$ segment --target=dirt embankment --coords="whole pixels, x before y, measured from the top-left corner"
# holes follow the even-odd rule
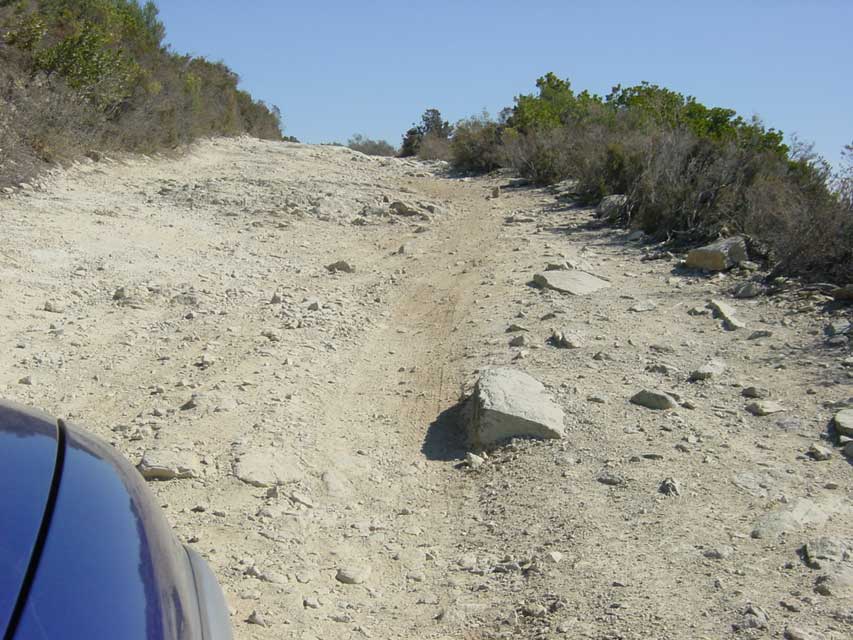
[[[704,306],[756,274],[741,269],[711,278],[678,269],[676,257],[653,260],[655,248],[598,226],[591,211],[574,208],[542,190],[496,187],[507,179],[451,180],[410,161],[371,158],[344,149],[237,139],[205,142],[181,160],[145,159],[83,164],[0,200],[4,239],[0,252],[2,394],[82,424],[164,475],[191,476],[150,483],[181,538],[207,557],[229,596],[237,638],[355,638],[560,637],[589,638],[850,637],[853,468],[827,432],[831,419],[851,399],[849,346],[843,338],[849,313],[813,290],[729,301],[747,327],[727,332]],[[567,414],[564,440],[516,443],[492,452],[477,470],[465,464],[456,402],[484,365],[516,366],[542,381]],[[533,274],[566,261],[607,281],[611,286],[582,297],[530,286]],[[675,410],[655,411],[628,402],[643,388],[668,393],[679,402]],[[823,536],[831,559],[808,560],[802,546]],[[754,401],[776,401],[780,412],[758,417],[745,408]],[[713,359],[725,367],[691,383],[691,373]],[[572,348],[558,348],[547,342],[554,329],[572,337]]]

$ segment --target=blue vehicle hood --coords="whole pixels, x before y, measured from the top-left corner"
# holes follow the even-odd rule
[[[111,638],[123,640],[201,640],[205,637],[196,590],[196,573],[184,547],[178,542],[139,472],[109,444],[77,427],[0,401],[0,630],[5,638],[20,640],[96,640]]]
[[[4,402],[0,407],[0,501],[0,550],[0,634],[5,634],[28,571],[39,534],[53,483],[59,444],[57,423],[48,416]]]

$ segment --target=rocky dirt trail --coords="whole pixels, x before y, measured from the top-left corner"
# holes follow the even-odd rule
[[[237,139],[202,142],[180,159],[131,158],[78,165],[0,199],[3,242],[0,248],[2,395],[78,422],[114,444],[143,470],[180,537],[208,559],[226,590],[237,638],[720,638],[853,638],[853,469],[831,424],[836,413],[852,405],[848,308],[815,291],[777,281],[771,295],[735,299],[730,292],[747,282],[759,294],[761,272],[749,264],[715,276],[693,271],[640,236],[601,227],[593,210],[575,207],[561,192],[527,188],[504,176],[470,179],[447,177],[440,166],[364,156],[346,149]],[[515,440],[477,457],[466,456],[462,398],[489,365],[522,370],[538,379],[565,413],[565,437],[546,441]],[[592,273],[609,286],[579,297],[533,284],[568,273]],[[706,307],[711,299],[730,305],[744,327],[734,330]],[[630,402],[644,388],[674,408],[656,410]]]

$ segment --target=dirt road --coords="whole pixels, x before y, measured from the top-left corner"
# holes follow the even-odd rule
[[[835,412],[851,401],[849,344],[825,341],[824,327],[850,316],[818,293],[794,290],[747,300],[730,300],[748,328],[727,332],[704,306],[757,274],[745,269],[713,277],[682,271],[675,256],[651,261],[657,248],[597,225],[592,212],[558,200],[545,190],[507,187],[507,178],[444,178],[416,161],[370,158],[345,149],[236,139],[204,142],[179,159],[132,158],[85,164],[56,174],[0,202],[4,239],[0,253],[2,395],[75,420],[116,445],[133,461],[178,460],[194,477],[151,482],[180,537],[208,558],[228,594],[237,638],[407,638],[508,637],[639,638],[800,637],[848,638],[851,630],[852,467],[826,431]],[[457,403],[483,366],[517,366],[541,380],[567,412],[567,438],[545,443],[517,442],[496,451],[475,471],[467,466]],[[576,298],[529,286],[534,273],[566,260],[609,281],[609,289]],[[681,404],[676,411],[654,412],[627,402],[641,388],[670,391]],[[841,551],[817,570],[803,561],[803,544],[824,535]],[[749,386],[782,405],[780,413],[759,417],[745,410]],[[712,359],[725,362],[725,371],[703,382],[689,382],[690,372]],[[545,342],[555,327],[578,337],[580,349],[555,349]],[[509,347],[511,323],[524,326],[527,345]],[[830,451],[829,459],[817,461],[812,444]],[[659,490],[670,478],[678,495]]]

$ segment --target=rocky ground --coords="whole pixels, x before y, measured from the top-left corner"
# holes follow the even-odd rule
[[[853,638],[853,470],[831,425],[834,414],[852,404],[849,309],[821,292],[782,282],[765,291],[753,264],[713,276],[685,269],[679,260],[634,234],[601,227],[593,213],[550,191],[517,186],[505,176],[465,179],[444,176],[440,167],[402,160],[371,158],[345,149],[238,139],[204,142],[180,158],[103,159],[56,172],[0,198],[3,241],[0,247],[0,394],[70,419],[112,442],[144,471],[178,535],[208,559],[226,591],[237,638],[485,638],[706,639],[721,638]],[[565,413],[565,437],[544,441],[517,440],[476,457],[466,456],[461,400],[488,366],[512,367],[536,378]],[[548,265],[590,272],[609,285],[578,297],[536,285]],[[721,321],[707,306],[712,299],[731,307],[737,322]],[[643,389],[653,401],[630,402]]]

